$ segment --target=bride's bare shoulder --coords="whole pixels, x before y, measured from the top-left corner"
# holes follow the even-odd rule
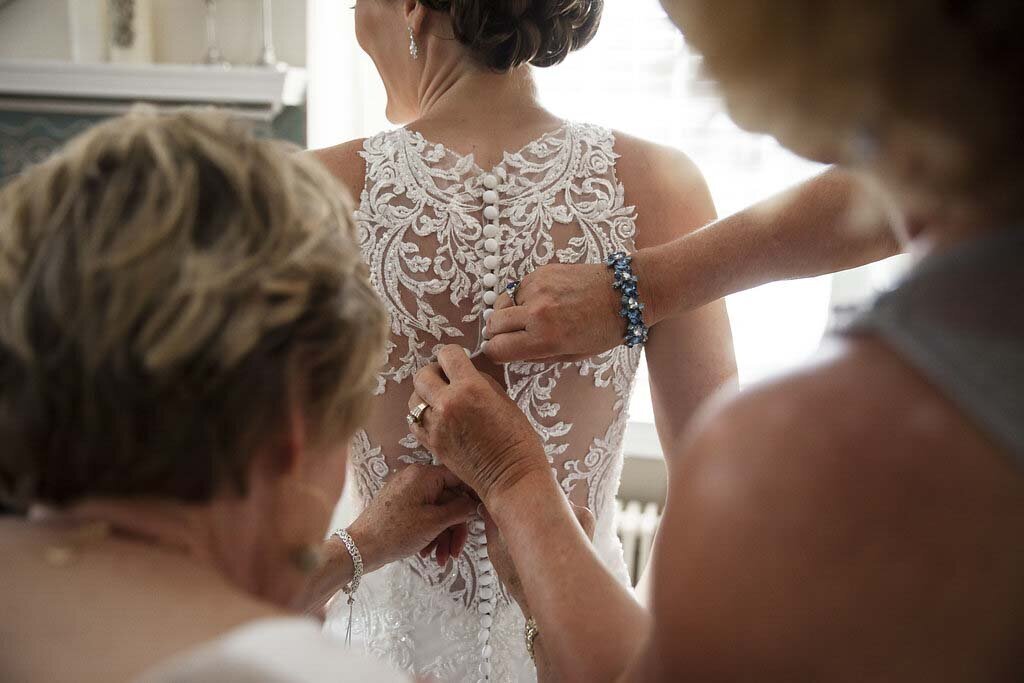
[[[364,147],[365,139],[357,139],[329,147],[311,151],[312,155],[317,159],[337,178],[348,188],[353,197],[358,198],[365,186],[365,162],[360,153]]]
[[[616,165],[620,171],[624,169],[649,178],[658,179],[672,178],[677,181],[688,182],[703,182],[703,176],[695,163],[683,152],[677,148],[657,143],[619,131],[613,131],[615,142],[615,151],[620,157]]]
[[[642,248],[664,243],[707,224],[716,217],[714,205],[703,174],[691,158],[680,150],[615,131],[615,150],[619,157],[616,163],[616,172],[625,189],[625,202],[636,207],[638,219],[637,246]]]

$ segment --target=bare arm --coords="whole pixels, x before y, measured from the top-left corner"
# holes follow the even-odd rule
[[[889,211],[880,198],[865,187],[855,175],[837,168],[832,168],[792,189],[678,239],[638,254],[636,267],[646,278],[653,323],[722,297],[774,281],[811,277],[861,266],[899,253],[900,248],[892,229]]]
[[[507,591],[519,606],[525,618],[529,620],[533,614],[523,588],[522,580],[508,551],[508,547],[500,530],[485,509],[484,514],[486,526],[488,556]],[[540,632],[533,641],[533,653],[539,681],[546,683],[553,681],[562,681],[566,679],[565,673],[559,672],[547,655],[544,634]],[[588,539],[592,541],[596,526],[596,519],[587,508],[569,503]]]
[[[563,494],[549,471],[541,471],[520,481],[518,487],[484,501],[504,535],[539,627],[543,658],[559,680],[589,682],[617,680],[644,641],[649,625],[648,615],[629,592],[606,569],[578,524]]]
[[[645,348],[657,428],[663,451],[671,454],[678,450],[679,441],[692,415],[706,398],[736,376],[736,365],[730,325],[724,301],[719,299],[699,306],[675,310],[652,330]],[[620,134],[617,145],[622,155],[618,163],[619,177],[626,189],[626,202],[637,206],[636,247],[641,253],[681,241],[716,219],[715,207],[703,175],[693,162],[683,154],[671,148],[654,145]],[[640,284],[650,288],[658,283],[645,281]]]
[[[640,296],[648,304],[647,323],[652,326],[732,294],[773,281],[813,276],[863,265],[899,253],[891,229],[888,208],[853,175],[839,169],[832,169],[785,193],[661,245],[643,249],[635,255],[634,265],[640,277]],[[490,326],[495,327],[487,355],[497,363],[524,360],[575,360],[601,353],[621,343],[624,325],[618,314],[618,301],[610,287],[611,277],[604,265],[547,265],[526,277],[520,289],[527,304],[514,314],[504,313],[512,304],[504,294],[497,302]]]

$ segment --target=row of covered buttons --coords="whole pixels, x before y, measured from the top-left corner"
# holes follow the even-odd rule
[[[482,181],[484,188],[483,198],[484,206],[483,214],[485,221],[483,229],[485,255],[483,260],[484,270],[482,286],[484,308],[482,318],[484,327],[480,350],[485,350],[488,343],[486,325],[493,312],[493,308],[503,288],[500,282],[501,273],[499,187],[507,178],[507,172],[498,166],[491,174],[484,175]],[[479,547],[477,560],[480,625],[478,640],[480,647],[481,662],[479,668],[479,683],[488,683],[492,671],[491,658],[493,651],[490,641],[495,609],[497,600],[496,577],[488,555],[484,523],[478,519],[471,524],[471,531],[478,539]]]
[[[501,260],[500,251],[500,212],[498,205],[500,198],[498,191],[499,185],[507,179],[507,172],[499,166],[490,174],[485,175],[482,180],[485,190],[483,194],[485,224],[483,230],[485,256],[483,260],[484,270],[482,285],[484,309],[482,315],[484,326],[493,314],[493,308],[503,288],[500,283]],[[484,337],[480,347],[481,352],[486,349],[487,341],[486,326],[484,329]]]
[[[489,557],[487,549],[487,542],[483,521],[478,519],[471,522],[470,532],[478,538],[479,545],[477,566],[478,572],[478,590],[480,621],[480,628],[478,634],[478,641],[480,645],[481,662],[479,668],[480,677],[478,683],[488,683],[492,671],[491,658],[493,651],[490,641],[497,599],[496,575]]]

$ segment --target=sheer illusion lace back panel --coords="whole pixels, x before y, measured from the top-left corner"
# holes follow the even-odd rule
[[[458,344],[473,352],[480,348],[485,295],[547,263],[598,263],[615,250],[633,251],[636,212],[624,203],[624,191],[615,174],[614,136],[605,128],[569,123],[513,153],[506,153],[500,165],[486,171],[477,166],[472,156],[463,156],[405,129],[383,133],[365,142],[366,182],[357,216],[361,245],[376,290],[384,297],[390,314],[391,333],[378,385],[374,416],[356,437],[352,457],[358,492],[364,501],[375,495],[389,474],[409,463],[432,463],[432,456],[413,439],[405,422],[414,373],[433,361],[441,345]],[[509,395],[527,415],[543,442],[552,468],[570,500],[593,510],[607,533],[611,533],[613,502],[621,467],[621,442],[640,351],[619,348],[583,362],[568,364],[513,363],[499,370]],[[481,536],[478,524],[464,555],[444,569],[416,557],[408,562],[425,581],[448,591],[454,599],[471,607],[480,597]],[[498,179],[498,252],[489,251],[483,227],[496,221],[484,217],[484,178],[490,174]],[[489,255],[497,256],[497,267],[491,271],[484,263]]]

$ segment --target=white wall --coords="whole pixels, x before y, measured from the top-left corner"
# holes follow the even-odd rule
[[[308,0],[309,110],[308,142],[311,148],[324,147],[375,133],[389,126],[385,118],[386,94],[373,63],[359,47],[355,38],[354,13],[351,8],[351,0]]]
[[[4,10],[0,11],[0,59],[47,59],[66,60],[71,59],[69,15],[69,3],[86,2],[90,0],[16,0]],[[153,4],[154,48],[156,62],[193,63],[201,61],[205,51],[204,0],[150,0]],[[230,61],[240,64],[254,63],[260,52],[260,33],[258,29],[259,0],[219,0],[219,20],[221,48]],[[296,66],[306,66],[306,0],[274,0],[274,36],[278,59]]]
[[[205,13],[203,0],[154,0],[154,31],[156,59],[161,62],[188,63],[201,61],[205,51]],[[261,36],[258,28],[259,14],[259,0],[218,0],[218,21],[221,48],[229,62],[240,64],[253,63],[260,54]],[[306,62],[306,0],[274,0],[274,41],[278,59],[294,66],[304,66]]]
[[[55,59],[66,60],[70,58],[70,50],[68,12],[67,0],[13,0],[15,1],[0,12],[0,59],[20,58],[29,59]]]

